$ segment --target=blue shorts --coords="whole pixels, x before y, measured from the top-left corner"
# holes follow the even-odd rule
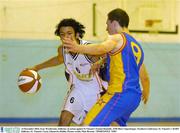
[[[130,90],[126,90],[125,92],[120,93],[116,93],[112,94],[108,93],[108,92],[103,95],[88,113],[87,116],[84,121],[84,125],[95,126],[109,126],[113,121],[117,122],[120,126],[126,126],[126,123],[130,116],[135,110],[139,105],[141,100],[141,93],[138,93]]]

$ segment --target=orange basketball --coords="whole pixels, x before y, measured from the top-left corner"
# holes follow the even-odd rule
[[[20,74],[18,78],[18,86],[22,92],[30,94],[35,93],[40,89],[41,85],[41,78],[40,76],[36,71],[32,70],[23,70]]]

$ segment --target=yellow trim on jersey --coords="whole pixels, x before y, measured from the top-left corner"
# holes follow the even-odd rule
[[[111,59],[110,66],[110,79],[108,88],[108,92],[112,93],[113,92],[122,92],[122,86],[124,82],[126,76],[124,72],[124,68],[122,59],[122,55],[121,52],[115,55],[111,56],[110,57],[110,61]]]
[[[88,73],[89,74],[81,74],[77,72],[74,70],[73,71],[73,72],[78,79],[84,81],[92,81],[93,79],[92,80],[93,75]]]
[[[115,93],[111,94],[113,93],[105,93],[97,102],[88,113],[83,123],[83,125],[90,125],[90,124],[94,119],[101,111],[104,107],[110,100],[114,95],[113,94]]]
[[[109,52],[110,55],[115,55],[121,52],[124,48],[126,44],[126,39],[124,35],[125,34],[121,34],[121,35],[123,39],[123,43],[121,47],[115,52],[113,53]],[[112,40],[112,41],[116,42],[113,40]],[[116,43],[117,45],[117,42]]]

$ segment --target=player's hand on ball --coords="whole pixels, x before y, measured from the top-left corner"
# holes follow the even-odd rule
[[[32,66],[34,67],[30,67],[23,69],[26,70],[33,70],[37,72],[40,70],[36,67],[38,66]]]

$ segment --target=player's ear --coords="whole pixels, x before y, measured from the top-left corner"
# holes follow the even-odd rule
[[[78,33],[76,33],[76,39],[79,39],[80,38],[80,34]]]
[[[119,25],[118,21],[114,20],[113,23],[114,27],[117,27]]]

